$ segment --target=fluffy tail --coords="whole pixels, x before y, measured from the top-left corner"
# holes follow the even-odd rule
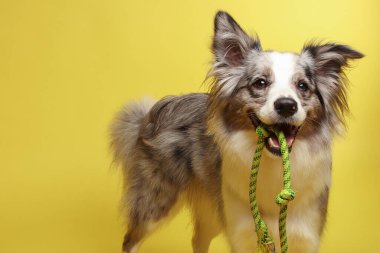
[[[125,170],[129,167],[130,159],[133,155],[140,130],[143,120],[150,110],[154,103],[153,100],[146,98],[140,101],[128,104],[122,108],[121,112],[118,112],[110,128],[111,148],[113,152],[114,162],[116,164],[121,164]]]

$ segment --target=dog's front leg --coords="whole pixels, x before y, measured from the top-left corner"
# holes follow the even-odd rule
[[[231,253],[250,253],[255,252],[257,239],[255,231],[254,223],[250,211],[249,205],[245,203],[233,192],[229,189],[223,189],[224,209],[225,213],[226,229],[226,235],[230,245],[231,249]]]
[[[295,210],[288,215],[287,224],[289,250],[290,253],[317,253],[319,248],[321,234],[321,230],[323,226],[324,222],[324,216],[320,212],[320,206],[316,202],[308,206],[300,206],[301,210]]]

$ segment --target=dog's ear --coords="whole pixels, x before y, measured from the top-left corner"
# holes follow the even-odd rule
[[[214,26],[214,35],[212,47],[216,62],[222,63],[226,64],[231,67],[237,66],[241,64],[245,58],[249,50],[254,49],[261,50],[261,46],[258,39],[254,39],[247,35],[243,30],[237,23],[229,14],[225,12],[220,11],[215,15]]]
[[[346,95],[346,78],[343,70],[348,67],[351,60],[362,58],[364,55],[348,46],[332,43],[321,44],[315,43],[310,43],[305,45],[300,55],[302,61],[307,64],[311,73],[309,73],[314,80],[317,86],[318,93],[329,118],[330,123],[333,128],[337,128],[337,125],[344,124],[344,115],[348,110],[348,105]]]
[[[344,68],[348,66],[349,60],[362,58],[364,55],[348,46],[333,43],[321,44],[310,43],[305,45],[302,51],[301,55],[307,54],[308,57],[311,57],[313,64],[313,69],[315,70],[316,74],[331,75],[335,76],[336,74],[340,74]]]

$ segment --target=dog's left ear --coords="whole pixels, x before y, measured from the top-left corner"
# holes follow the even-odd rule
[[[214,25],[214,35],[212,47],[216,62],[223,63],[230,67],[238,66],[242,64],[248,52],[253,49],[261,50],[261,46],[258,39],[254,39],[247,35],[234,19],[227,13],[220,10],[215,16]]]
[[[364,55],[348,46],[333,43],[321,44],[315,44],[311,43],[304,46],[304,47],[301,53],[301,57],[311,57],[313,68],[316,74],[333,75],[339,74],[342,72],[343,68],[348,66],[349,60],[358,59],[363,57]]]
[[[321,44],[310,43],[310,44],[305,45],[300,55],[303,62],[307,64],[311,73],[310,74],[316,83],[321,102],[327,112],[329,122],[332,128],[337,130],[339,133],[339,126],[344,125],[344,115],[348,110],[348,105],[346,95],[346,79],[343,72],[346,67],[349,67],[349,62],[354,59],[362,58],[364,55],[348,46],[333,43]]]

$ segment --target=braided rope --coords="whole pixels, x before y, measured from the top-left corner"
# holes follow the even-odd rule
[[[268,228],[260,214],[256,197],[257,179],[260,163],[262,152],[265,146],[265,140],[269,135],[266,129],[260,126],[255,129],[258,135],[258,142],[254,156],[250,175],[249,190],[249,197],[252,215],[255,223],[258,240],[258,248],[260,253],[275,253],[275,245],[272,237],[269,232]],[[288,202],[294,199],[295,193],[291,188],[290,162],[288,149],[285,136],[282,132],[271,129],[276,135],[279,141],[282,158],[283,172],[283,188],[274,201],[280,206],[279,225],[279,229],[281,249],[281,253],[287,253],[288,249],[288,246],[286,230],[286,222]]]

